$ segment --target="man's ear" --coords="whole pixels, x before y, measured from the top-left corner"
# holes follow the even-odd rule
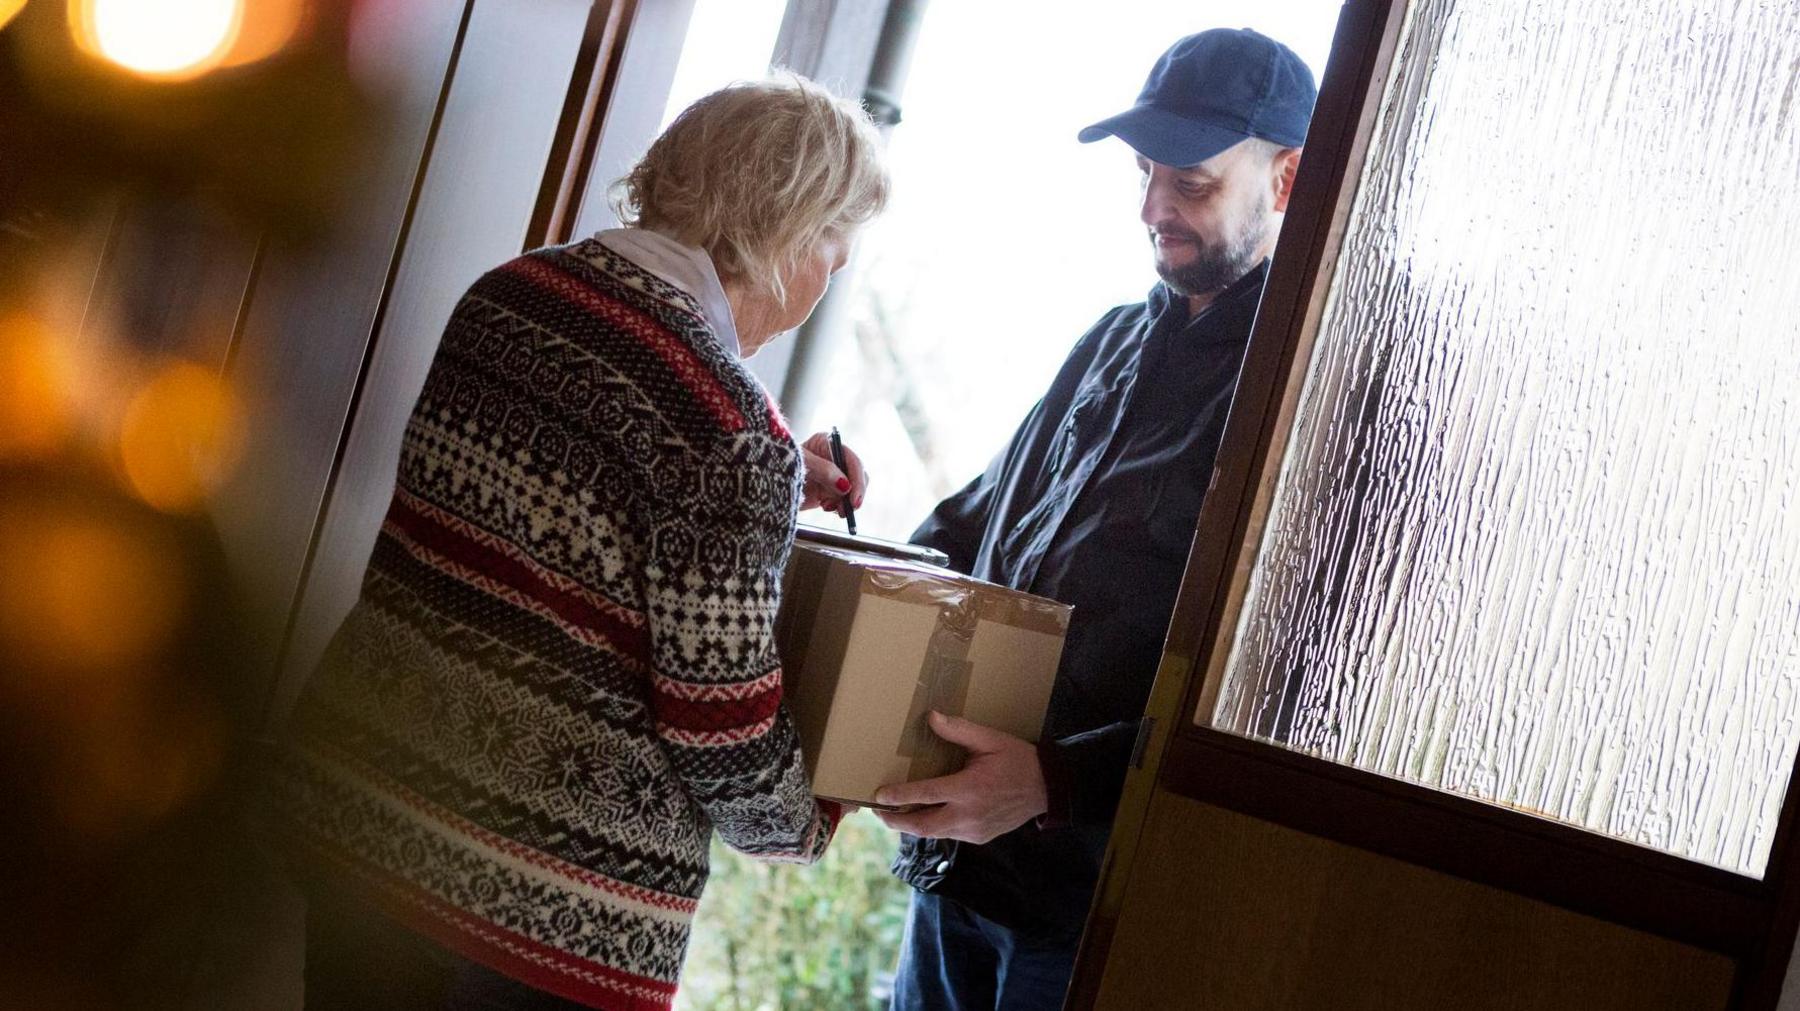
[[[1272,160],[1274,195],[1272,207],[1273,211],[1281,213],[1287,210],[1302,151],[1302,148],[1285,148],[1275,154]]]

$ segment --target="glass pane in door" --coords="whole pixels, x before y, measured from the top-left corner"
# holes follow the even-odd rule
[[[1417,2],[1412,5],[1384,97],[1218,694],[1202,722],[1360,768],[1525,810],[1750,875],[1762,874],[1800,734],[1800,155],[1800,4],[1733,0],[1568,0],[1556,3]]]

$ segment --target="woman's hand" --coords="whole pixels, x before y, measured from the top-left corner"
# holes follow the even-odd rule
[[[808,437],[801,445],[806,471],[804,494],[800,509],[821,508],[841,516],[846,498],[852,508],[861,508],[869,477],[858,456],[847,446],[842,447],[847,474],[835,466],[831,459],[830,434],[821,432]]]

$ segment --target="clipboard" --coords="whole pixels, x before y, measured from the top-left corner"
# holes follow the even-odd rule
[[[929,547],[860,535],[851,535],[844,532],[800,523],[796,530],[796,540],[869,553],[909,561],[920,562],[940,567],[948,567],[950,559],[944,552]]]

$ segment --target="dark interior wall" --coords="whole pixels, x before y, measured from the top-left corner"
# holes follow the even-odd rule
[[[215,514],[236,568],[254,592],[254,656],[247,658],[245,677],[257,680],[261,698],[273,688],[282,645],[350,412],[353,393],[376,327],[393,263],[399,256],[414,192],[427,172],[426,148],[455,53],[466,0],[421,0],[400,6],[375,29],[389,56],[382,79],[386,110],[381,129],[354,161],[354,173],[342,181],[347,193],[344,213],[306,246],[277,245],[267,249],[254,287],[249,291],[231,377],[252,407],[246,453],[233,479],[216,504]]]
[[[363,568],[390,498],[402,431],[456,299],[484,272],[517,255],[524,247],[592,0],[476,0],[470,13],[417,193],[369,345],[358,358],[362,376],[334,374],[329,396],[350,401],[336,476],[326,490],[310,565],[303,573],[272,710],[278,718],[291,703],[342,616],[354,602]],[[332,303],[331,292],[314,285],[305,301],[315,312]],[[356,344],[330,329],[318,336],[346,353]],[[290,354],[311,341],[284,334]],[[304,428],[287,428],[287,434],[314,439]]]
[[[1734,968],[1729,958],[1163,792],[1157,793],[1145,826],[1096,1006],[1127,1011],[1168,1008],[1295,1009],[1582,1009],[1698,1011],[1726,1007]]]
[[[594,0],[411,0],[368,7],[359,44],[371,54],[362,83],[376,93],[383,115],[347,159],[341,210],[301,244],[262,237],[204,204],[122,198],[59,269],[70,302],[80,298],[83,336],[98,348],[117,340],[140,351],[177,354],[225,373],[249,409],[244,453],[212,509],[229,555],[248,593],[251,647],[242,664],[247,690],[276,719],[287,709],[355,592],[391,489],[400,435],[453,303],[478,275],[522,251],[544,182],[550,152],[574,79]]]
[[[94,263],[102,282],[92,287],[82,309],[81,339],[96,351],[117,343],[142,353],[179,355],[213,369],[224,368],[237,320],[254,272],[258,237],[215,207],[199,201],[158,201],[119,199],[95,216],[96,231],[102,234],[101,258]]]
[[[583,88],[581,56],[596,12],[607,14],[607,0],[397,0],[368,6],[357,30],[366,55],[361,83],[377,92],[382,117],[342,159],[342,204],[301,243],[260,234],[204,199],[127,194],[95,211],[94,220],[44,264],[52,321],[93,349],[176,355],[224,374],[246,406],[246,445],[230,478],[210,509],[237,578],[251,599],[249,641],[234,663],[252,732],[264,716],[278,718],[301,688],[324,643],[355,598],[363,567],[391,493],[401,432],[454,302],[481,273],[517,255],[527,244],[570,90]],[[183,1007],[298,1007],[300,906],[282,880],[236,849],[244,869],[217,870],[175,903],[161,956],[188,995]]]

